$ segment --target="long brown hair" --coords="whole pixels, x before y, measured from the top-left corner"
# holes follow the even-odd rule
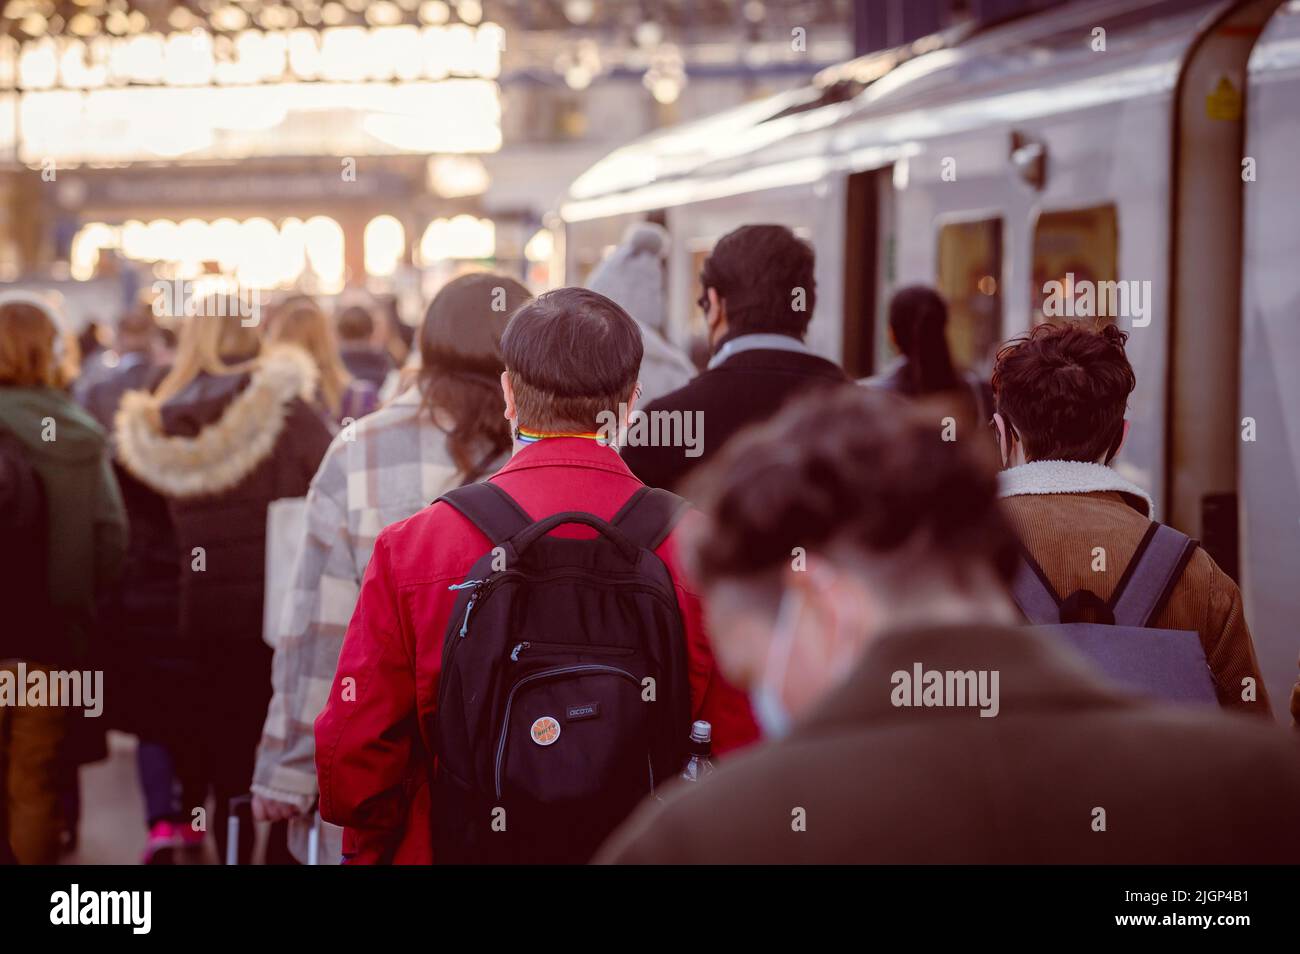
[[[300,295],[287,300],[273,313],[267,332],[268,343],[284,343],[296,345],[308,353],[318,369],[320,393],[329,412],[337,417],[340,410],[344,392],[352,379],[343,362],[332,322],[312,298]]]
[[[499,378],[505,369],[499,341],[513,312],[533,297],[524,285],[509,277],[492,273],[478,273],[458,277],[443,287],[430,304],[418,336],[422,363],[417,379],[426,409],[440,428],[438,411],[450,417],[454,424],[447,432],[450,455],[468,482],[477,479],[488,465],[509,448],[512,439],[502,415],[503,401]]]

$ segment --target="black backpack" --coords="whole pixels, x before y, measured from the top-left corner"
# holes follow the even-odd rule
[[[1215,684],[1197,631],[1165,630],[1153,626],[1199,543],[1170,527],[1152,521],[1108,601],[1089,590],[1079,590],[1062,600],[1039,565],[1025,551],[1012,588],[1013,596],[1029,623],[1056,629],[1105,677],[1140,694],[1178,703],[1217,704]],[[1083,621],[1088,614],[1097,618],[1097,622]]]
[[[653,552],[683,513],[687,503],[667,491],[640,488],[609,523],[585,512],[563,512],[535,522],[502,490],[489,482],[463,486],[440,497],[476,525],[494,544],[463,581],[445,637],[435,722],[434,857],[438,863],[583,863],[640,801],[680,771],[686,759],[691,710],[684,630],[669,569]],[[582,523],[599,531],[591,540],[547,536],[558,525]]]

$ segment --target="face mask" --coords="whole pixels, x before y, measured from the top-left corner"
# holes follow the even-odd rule
[[[782,595],[765,666],[757,685],[750,693],[751,706],[765,738],[774,739],[783,737],[790,732],[792,718],[782,699],[781,694],[798,620],[802,610],[803,596],[787,588]]]

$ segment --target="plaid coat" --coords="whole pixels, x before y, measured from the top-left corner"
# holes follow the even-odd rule
[[[380,530],[410,516],[464,481],[448,450],[445,434],[422,409],[420,391],[412,387],[380,410],[357,421],[353,435],[342,431],[333,441],[309,488],[304,532],[277,636],[272,678],[274,693],[265,721],[252,788],[256,794],[297,805],[304,813],[313,806],[317,792],[313,725],[328,696],[345,633],[358,598],[360,584]],[[326,847],[334,838],[322,835],[321,861],[336,861],[339,853]],[[291,847],[305,843],[306,825],[302,823],[291,835]],[[483,472],[490,475],[500,463],[495,463]]]

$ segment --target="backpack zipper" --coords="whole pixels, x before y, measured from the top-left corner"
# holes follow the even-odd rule
[[[626,647],[612,647],[586,644],[522,641],[514,646],[510,656],[511,662],[518,662],[521,653],[531,650],[535,647],[540,653],[555,652],[566,652],[611,655],[631,655],[636,651],[632,648]]]
[[[577,665],[539,671],[521,679],[513,685],[507,699],[502,728],[496,753],[494,778],[496,799],[500,800],[502,796],[501,776],[504,754],[510,723],[510,717],[515,695],[524,685],[539,679],[579,672],[602,672],[621,676],[636,684],[640,685],[635,676],[626,670],[611,666],[594,664]],[[651,782],[653,791],[653,776],[651,772]]]
[[[472,590],[458,634],[461,639],[466,637],[471,611],[480,600],[485,600],[492,590],[507,579],[525,575],[519,570],[508,570],[496,576],[478,580],[468,580],[458,584],[448,586],[448,590],[455,591],[466,589]],[[614,584],[629,589],[650,594],[669,609],[679,610],[675,600],[669,600],[658,588],[645,584],[629,582],[625,584]],[[586,579],[598,582],[608,582],[608,578],[585,572],[567,572],[538,578],[534,583],[548,583],[566,579]]]
[[[478,596],[478,589],[484,584],[485,580],[469,580],[459,584],[448,586],[448,590],[457,591],[469,588],[472,592],[468,601],[459,634],[460,639],[467,635],[467,628],[470,614]]]

